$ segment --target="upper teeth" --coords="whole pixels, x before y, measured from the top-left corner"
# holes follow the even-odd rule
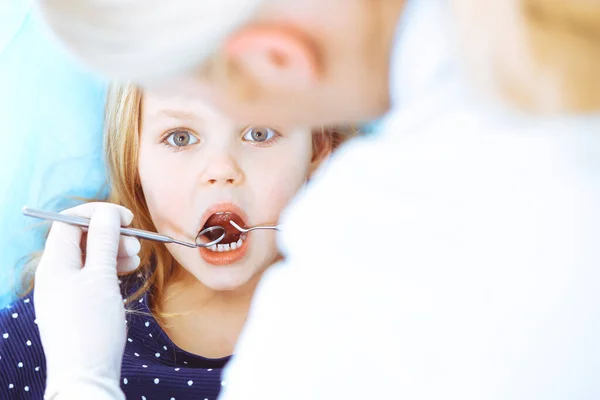
[[[217,252],[223,252],[235,250],[241,247],[243,243],[243,239],[241,236],[240,238],[237,242],[233,242],[229,244],[219,244],[209,247],[209,251],[210,250]]]

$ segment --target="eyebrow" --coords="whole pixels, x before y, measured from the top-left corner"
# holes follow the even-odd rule
[[[191,120],[198,119],[198,116],[194,113],[185,111],[169,109],[163,109],[158,112],[153,116],[158,117],[167,117],[171,118],[180,119]]]

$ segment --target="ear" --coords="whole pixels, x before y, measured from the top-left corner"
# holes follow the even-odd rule
[[[324,132],[313,133],[313,153],[309,172],[311,176],[325,160],[326,161],[331,154],[333,149],[333,144],[332,137],[328,134]]]
[[[266,88],[290,89],[295,88],[300,89],[312,84],[317,81],[319,73],[319,61],[315,46],[308,38],[291,28],[266,25],[268,26],[249,27],[231,35],[224,46],[225,53],[238,69],[247,75],[257,84]]]

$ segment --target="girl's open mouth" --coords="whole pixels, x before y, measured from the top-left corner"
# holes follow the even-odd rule
[[[222,226],[225,230],[225,236],[219,244],[206,248],[200,248],[200,253],[203,259],[208,263],[214,265],[226,265],[234,263],[243,258],[247,250],[247,236],[236,229],[229,221],[233,221],[237,224],[242,227],[246,226],[242,211],[233,206],[222,206],[208,217],[200,230],[213,226]],[[209,232],[205,235],[206,241],[212,241],[218,239],[223,233],[220,231]]]

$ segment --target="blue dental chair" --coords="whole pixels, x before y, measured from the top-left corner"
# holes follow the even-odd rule
[[[56,211],[72,206],[77,202],[76,198],[97,198],[105,192],[105,174],[102,156],[102,120],[106,86],[74,62],[44,34],[27,0],[3,0],[0,9],[0,253],[0,307],[7,305],[15,297],[21,281],[24,262],[32,253],[42,249],[45,230],[39,221],[22,216],[21,209],[24,205]]]

